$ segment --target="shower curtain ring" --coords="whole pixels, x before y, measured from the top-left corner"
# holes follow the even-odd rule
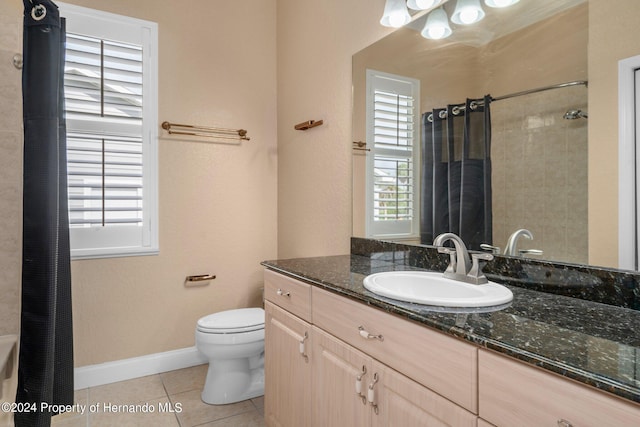
[[[471,101],[470,104],[470,109],[472,110],[476,110],[478,107],[478,103],[475,101]]]
[[[427,121],[431,123],[433,123],[433,113],[429,114],[427,117]]]
[[[447,117],[447,111],[446,109],[439,111],[439,118],[444,119]]]
[[[31,17],[36,21],[40,21],[46,17],[47,12],[46,7],[41,4],[37,4],[32,8],[31,13]],[[34,3],[30,0],[32,4]]]

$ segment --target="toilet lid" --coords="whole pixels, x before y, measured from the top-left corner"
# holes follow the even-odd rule
[[[244,308],[240,309],[230,310],[216,313],[200,318],[197,323],[198,329],[204,332],[217,333],[237,333],[246,332],[263,329],[265,317],[263,308]]]

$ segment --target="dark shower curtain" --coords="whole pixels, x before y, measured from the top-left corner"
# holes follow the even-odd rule
[[[423,140],[421,194],[423,207],[421,211],[421,244],[432,244],[435,237],[444,232],[453,232],[461,237],[469,249],[479,250],[482,243],[492,244],[491,169],[490,149],[491,145],[490,95],[481,100],[467,100],[465,104],[450,105],[445,109],[437,109],[422,115],[422,140]],[[434,119],[429,121],[430,114]]]
[[[23,184],[23,245],[21,325],[17,401],[35,405],[36,411],[23,411],[15,414],[15,426],[49,426],[54,412],[47,405],[73,404],[73,354],[70,258],[67,194],[66,157],[66,132],[64,118],[64,92],[63,87],[65,40],[64,20],[59,17],[57,6],[49,0],[24,0],[23,76],[24,163]]]

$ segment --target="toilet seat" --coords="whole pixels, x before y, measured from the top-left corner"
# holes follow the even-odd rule
[[[264,329],[264,322],[265,316],[263,308],[243,308],[216,313],[200,318],[197,323],[197,330],[204,333],[215,334],[236,334],[256,331]]]

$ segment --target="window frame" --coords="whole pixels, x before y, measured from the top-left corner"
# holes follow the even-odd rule
[[[370,151],[366,152],[367,159],[366,166],[366,208],[365,234],[367,238],[389,239],[419,239],[420,203],[419,185],[420,174],[420,81],[413,78],[367,69],[366,74],[366,138]],[[412,166],[412,215],[410,221],[378,221],[374,219],[375,203],[374,190],[375,172],[375,159],[379,156],[403,159],[410,159]],[[411,147],[411,156],[406,156],[406,150],[396,150],[376,147],[375,128],[375,90],[380,90],[405,96],[409,94],[413,99],[413,105]]]
[[[143,46],[143,77],[142,144],[143,174],[142,195],[143,217],[142,225],[112,225],[97,227],[70,227],[71,260],[132,256],[157,255],[159,251],[158,208],[158,29],[157,23],[65,3],[57,2],[61,17],[66,18],[66,32],[107,40]],[[67,131],[73,132],[75,120],[67,118]],[[91,122],[84,122],[82,128],[91,127]]]

